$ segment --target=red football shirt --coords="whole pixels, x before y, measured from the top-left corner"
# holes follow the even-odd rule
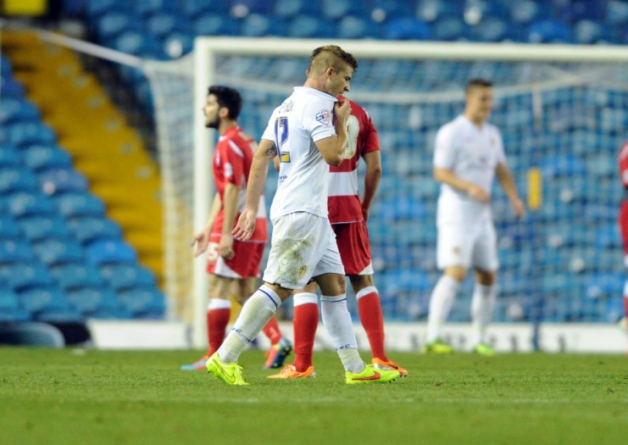
[[[622,147],[619,156],[618,161],[621,179],[624,187],[628,187],[628,141],[626,141]]]
[[[238,213],[234,222],[234,227],[237,223],[240,213],[244,210],[247,182],[254,154],[255,141],[237,125],[227,130],[220,138],[215,148],[213,159],[213,173],[217,191],[223,203],[225,187],[230,183],[240,187],[240,194],[238,206]],[[267,242],[267,227],[265,201],[261,195],[255,230],[249,242]],[[213,226],[212,235],[221,235],[224,218],[224,210],[222,207]]]
[[[358,184],[358,159],[371,152],[380,150],[378,135],[369,115],[361,106],[351,101],[351,114],[348,119],[348,146],[345,152],[344,160],[339,167],[330,167],[328,209],[329,207],[329,219],[332,224],[359,222],[363,220]],[[340,95],[339,100],[345,99]]]

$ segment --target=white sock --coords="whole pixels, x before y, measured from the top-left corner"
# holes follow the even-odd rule
[[[211,298],[208,303],[208,311],[215,309],[230,309],[232,306],[231,300],[227,299]]]
[[[305,304],[318,304],[318,298],[316,294],[312,293],[302,292],[304,293],[295,293],[293,296],[293,306],[299,306]]]
[[[440,331],[442,326],[446,320],[460,285],[458,281],[448,276],[442,275],[436,285],[431,296],[429,308],[427,335],[427,342],[433,341],[440,337]]]
[[[335,348],[338,353],[341,360],[346,371],[360,373],[364,370],[366,365],[360,357],[357,351],[357,342],[350,314],[347,307],[346,298],[346,293],[338,296],[321,296],[321,307],[322,319],[331,337]]]
[[[232,363],[237,361],[241,353],[246,347],[259,333],[276,312],[277,308],[281,305],[281,301],[277,294],[269,287],[262,285],[246,302],[242,308],[241,312],[228,335],[220,347],[217,352],[221,361],[225,363]]]
[[[482,343],[486,343],[486,329],[492,318],[493,307],[496,299],[496,285],[488,286],[477,283],[476,282],[472,298],[471,311],[472,319],[474,330],[474,344]]]

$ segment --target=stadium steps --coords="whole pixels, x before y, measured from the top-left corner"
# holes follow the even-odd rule
[[[12,32],[3,32],[3,48],[16,70],[15,77],[26,87],[28,98],[41,109],[43,121],[54,129],[58,136],[60,145],[72,155],[76,169],[88,178],[91,190],[105,202],[108,216],[122,225],[125,239],[137,249],[140,262],[154,272],[163,283],[162,208],[159,198],[160,181],[158,168],[143,148],[141,140],[109,99],[94,76],[86,73],[77,57],[69,50],[47,44],[39,40],[35,34],[21,31]]]

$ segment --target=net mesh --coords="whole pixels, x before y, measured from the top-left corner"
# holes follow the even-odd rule
[[[509,165],[522,195],[526,197],[528,170],[539,167],[543,178],[543,204],[538,212],[529,212],[523,221],[515,221],[504,194],[496,187],[493,196],[493,211],[498,237],[501,267],[498,279],[500,294],[495,315],[497,321],[614,321],[620,317],[624,277],[621,244],[616,217],[623,193],[616,169],[616,153],[625,139],[625,129],[628,122],[628,66],[617,64],[564,64],[382,60],[363,59],[353,79],[352,91],[348,96],[366,108],[379,131],[384,173],[369,223],[374,265],[385,316],[388,320],[425,320],[430,293],[440,274],[436,267],[436,236],[435,215],[438,186],[432,178],[433,143],[437,129],[463,111],[463,86],[469,78],[482,77],[495,81],[495,107],[491,120],[502,132]],[[150,77],[154,92],[164,177],[173,197],[167,220],[177,227],[166,236],[189,239],[191,231],[193,103],[193,76],[189,73],[183,76],[156,70]],[[306,58],[223,56],[217,58],[216,82],[239,88],[246,103],[238,123],[258,139],[261,135],[272,111],[291,91],[293,85],[302,85],[307,64]],[[468,321],[473,279],[467,278],[451,312],[451,321]],[[182,250],[172,249],[172,271],[177,283],[191,283],[183,264],[191,264],[190,252],[184,242]],[[266,186],[267,197],[271,198],[276,190],[276,174],[271,170]]]

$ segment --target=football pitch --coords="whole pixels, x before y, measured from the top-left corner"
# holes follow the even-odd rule
[[[0,444],[300,444],[519,444],[619,444],[628,436],[628,356],[534,354],[502,355],[489,359],[466,354],[434,357],[399,352],[391,356],[408,368],[410,376],[391,384],[369,385],[344,385],[340,362],[332,351],[315,354],[316,379],[286,381],[265,379],[272,372],[261,369],[264,358],[261,351],[249,350],[241,357],[249,387],[230,387],[203,372],[179,372],[178,366],[199,356],[194,352],[109,352],[89,350],[56,350],[0,348]]]

